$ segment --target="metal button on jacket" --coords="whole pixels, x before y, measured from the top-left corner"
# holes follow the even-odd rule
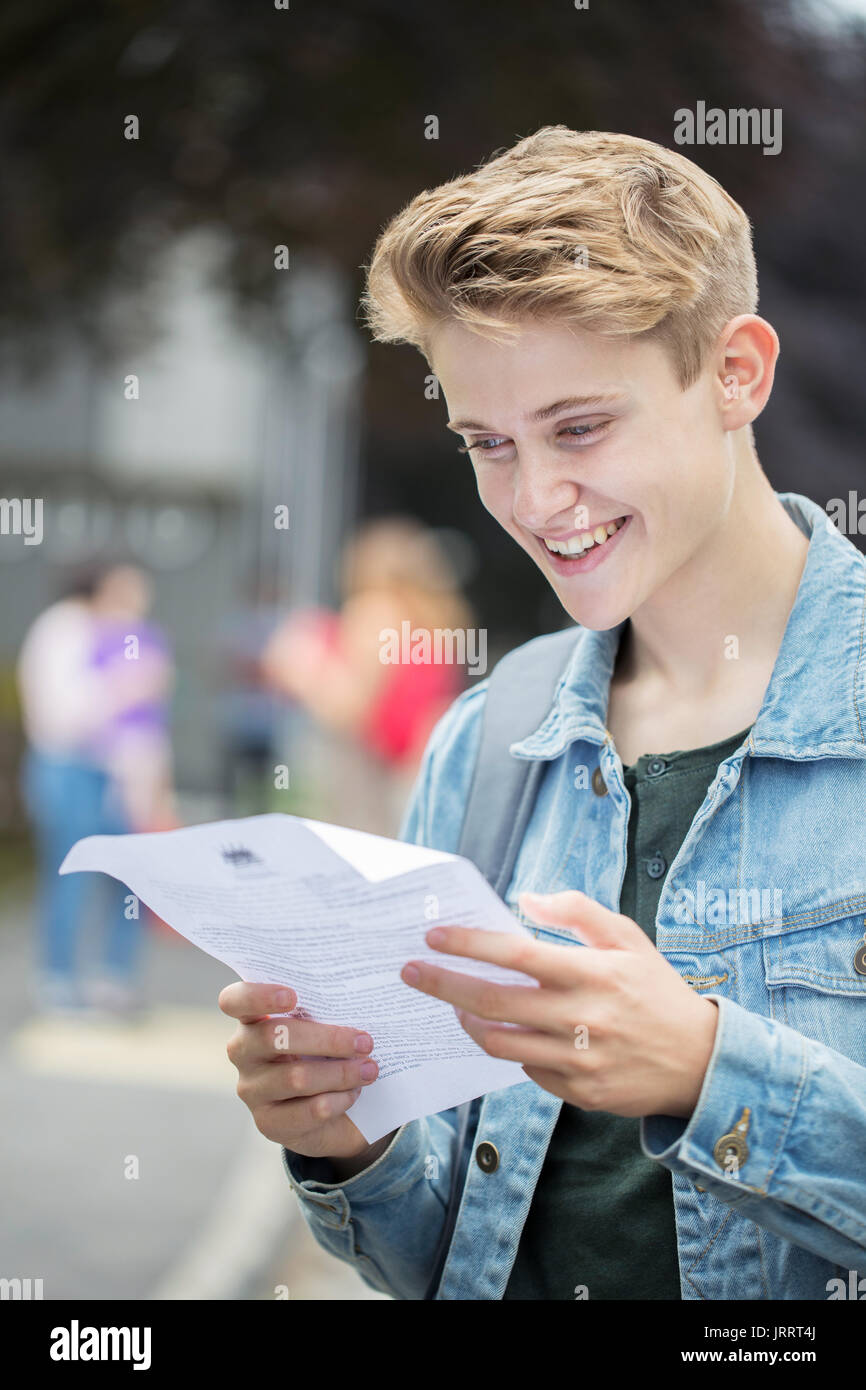
[[[666,759],[655,757],[648,763],[646,768],[648,776],[655,777],[661,775],[667,768],[667,764]]]
[[[667,864],[664,858],[660,852],[656,851],[654,855],[647,863],[647,873],[652,879],[657,879],[663,876],[667,868]]]
[[[598,796],[602,797],[608,794],[608,788],[604,780],[600,767],[596,767],[592,775],[591,782],[593,790]]]
[[[749,1151],[744,1139],[734,1131],[721,1137],[716,1143],[713,1151],[715,1160],[721,1168],[726,1169],[731,1159],[735,1159],[737,1169],[747,1160]]]
[[[854,968],[859,974],[866,975],[866,933],[864,933],[864,939],[859,945],[855,952],[853,960]]]
[[[498,1167],[499,1161],[499,1154],[496,1146],[488,1141],[484,1141],[477,1146],[475,1157],[479,1167],[486,1173],[492,1173]]]
[[[751,1112],[749,1108],[744,1108],[741,1118],[733,1127],[731,1131],[721,1136],[714,1145],[713,1154],[718,1165],[727,1171],[730,1166],[730,1160],[734,1159],[734,1170],[737,1171],[746,1161],[749,1155],[749,1150],[746,1140],[746,1136],[749,1126]]]

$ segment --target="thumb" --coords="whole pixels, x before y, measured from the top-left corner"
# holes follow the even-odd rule
[[[580,891],[568,890],[550,894],[520,893],[517,904],[536,924],[554,926],[570,930],[586,945],[601,949],[622,947],[639,948],[641,944],[651,945],[647,936],[638,925],[626,916],[612,911]]]

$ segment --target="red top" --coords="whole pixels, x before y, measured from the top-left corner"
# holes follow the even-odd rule
[[[389,665],[383,684],[361,727],[361,739],[364,744],[388,762],[399,764],[422,747],[435,722],[459,693],[462,685],[458,667],[452,664],[430,662],[425,664],[403,663]]]

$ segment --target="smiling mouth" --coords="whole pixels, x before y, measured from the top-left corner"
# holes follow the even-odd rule
[[[622,516],[606,523],[599,523],[596,527],[564,540],[558,541],[540,537],[548,553],[562,557],[578,557],[593,549],[600,549],[625,523],[628,517]]]

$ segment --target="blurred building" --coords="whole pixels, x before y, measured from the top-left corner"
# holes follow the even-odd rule
[[[360,389],[364,353],[344,272],[325,260],[292,261],[277,308],[251,328],[240,326],[218,284],[223,245],[216,234],[197,232],[171,247],[150,300],[159,337],[107,365],[89,356],[78,340],[54,343],[46,371],[30,380],[13,371],[0,376],[0,497],[44,499],[42,543],[28,545],[22,535],[0,534],[0,827],[16,818],[13,767],[17,756],[12,668],[22,636],[37,613],[53,599],[64,576],[77,565],[124,552],[154,572],[157,616],[169,631],[177,654],[178,676],[174,725],[178,787],[208,795],[218,789],[220,772],[215,724],[216,635],[227,612],[260,597],[278,606],[336,599],[334,562],[356,512]],[[118,300],[108,311],[122,317],[126,307]]]

